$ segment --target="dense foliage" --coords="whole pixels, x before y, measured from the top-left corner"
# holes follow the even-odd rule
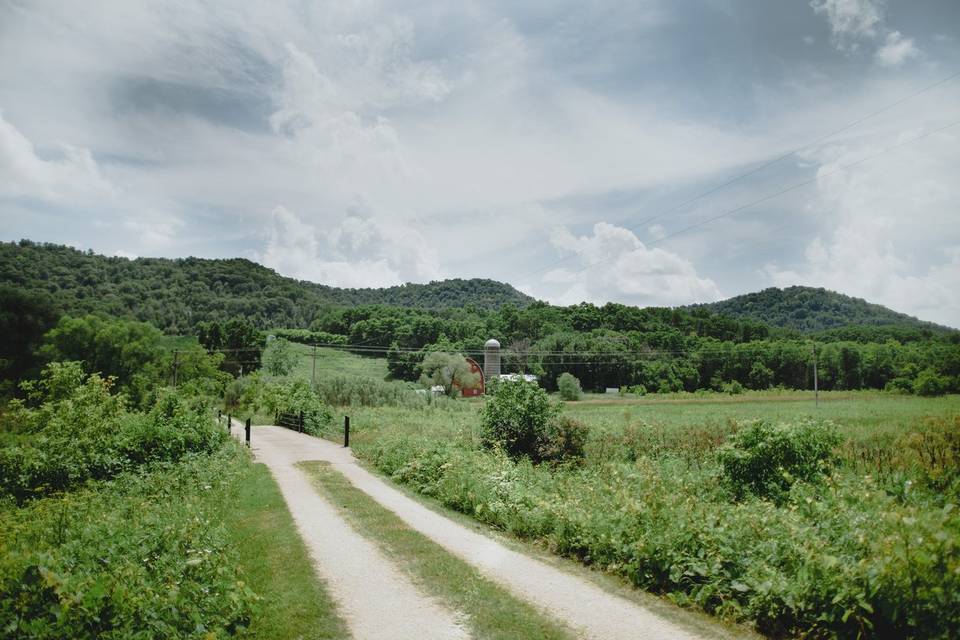
[[[95,374],[85,375],[77,362],[50,364],[37,384],[27,384],[30,406],[24,401],[14,400],[4,419],[9,431],[20,437],[0,449],[0,490],[20,501],[73,488],[87,481],[108,479],[147,463],[178,460],[190,453],[209,453],[219,448],[225,436],[215,425],[207,407],[172,391],[161,393],[153,407],[147,413],[135,413],[128,410],[123,396],[111,393],[112,381]]]
[[[640,587],[665,594],[678,603],[707,610],[727,620],[750,621],[768,636],[942,638],[952,637],[960,622],[960,513],[956,510],[960,421],[919,424],[895,440],[878,445],[869,439],[843,443],[837,467],[826,465],[832,429],[829,425],[779,424],[752,431],[754,425],[720,424],[716,432],[681,429],[660,434],[656,426],[639,424],[635,432],[591,434],[583,466],[540,465],[477,446],[468,432],[389,429],[359,440],[357,451],[394,479],[471,516],[626,579]],[[750,457],[765,445],[779,455],[782,464],[751,470],[768,479],[789,468],[794,473],[787,489],[778,484],[777,501],[748,491],[740,495],[726,478],[722,449],[725,441]],[[944,472],[954,480],[934,480]]]
[[[794,286],[782,289],[770,288],[758,292],[738,296],[718,302],[698,306],[732,317],[762,321],[775,326],[794,329],[808,333],[855,325],[873,326],[894,325],[942,333],[947,328],[931,323],[921,321],[914,317],[893,311],[883,306],[821,288]]]
[[[235,636],[248,625],[256,599],[238,571],[237,553],[223,524],[224,513],[233,506],[240,485],[238,476],[247,456],[229,444],[212,455],[189,454],[177,464],[155,463],[124,472],[113,480],[62,495],[35,500],[20,508],[0,506],[0,636],[9,638],[60,639],[194,638],[205,640]]]
[[[460,353],[482,361],[484,341],[493,336],[502,342],[503,371],[535,373],[547,390],[555,390],[558,377],[565,372],[577,377],[586,392],[615,387],[658,393],[709,389],[733,392],[774,387],[808,389],[813,387],[813,351],[816,347],[820,388],[827,390],[888,389],[911,393],[936,394],[960,391],[960,333],[915,321],[862,302],[813,289],[766,290],[743,303],[751,318],[793,326],[782,320],[783,313],[809,319],[824,315],[832,320],[798,325],[805,329],[844,325],[806,338],[794,329],[775,328],[760,321],[720,315],[705,307],[685,309],[639,308],[613,303],[600,306],[584,303],[562,308],[501,295],[495,305],[482,302],[499,284],[460,280],[377,291],[337,298],[329,288],[289,280],[248,261],[166,260],[130,260],[89,255],[68,248],[25,243],[0,245],[0,282],[15,282],[22,294],[52,292],[62,311],[99,310],[146,319],[167,331],[197,332],[201,345],[224,356],[221,368],[235,375],[260,367],[265,332],[286,340],[350,348],[358,355],[386,357],[389,374],[394,379],[416,382],[424,374],[423,361],[432,353]],[[37,326],[17,328],[28,344],[36,342],[49,323],[46,303],[40,302],[32,314]],[[12,370],[24,371],[40,363],[29,359],[29,347],[8,347],[1,356]],[[442,295],[444,306],[420,297],[428,291]],[[393,306],[402,294],[409,307]],[[352,304],[369,300],[385,304]],[[900,324],[872,326],[879,321]],[[173,363],[162,367],[168,376]]]
[[[480,441],[489,448],[498,448],[514,459],[524,457],[534,462],[572,460],[582,456],[588,431],[583,424],[560,415],[561,405],[552,402],[545,392],[536,385],[522,380],[501,380],[492,382],[488,390],[488,398],[480,413]]]
[[[7,284],[28,293],[46,292],[55,296],[61,312],[73,314],[102,313],[119,317],[130,317],[150,323],[168,333],[190,334],[199,322],[245,317],[260,329],[277,326],[307,328],[319,311],[332,307],[375,303],[430,309],[457,308],[470,305],[478,309],[492,309],[508,303],[523,307],[533,300],[508,285],[488,280],[451,280],[426,284],[409,284],[381,289],[340,289],[284,277],[265,267],[243,259],[213,260],[194,258],[179,259],[106,257],[63,246],[22,241],[18,243],[0,243],[0,284]]]
[[[741,498],[747,492],[782,502],[788,496],[791,488],[796,481],[814,482],[823,478],[830,469],[834,458],[833,451],[841,442],[833,425],[812,421],[806,421],[795,424],[774,425],[763,421],[759,421],[733,435],[727,443],[718,450],[718,459],[733,491]]]

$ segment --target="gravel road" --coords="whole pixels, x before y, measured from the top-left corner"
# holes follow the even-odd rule
[[[334,532],[321,536],[330,540],[316,541],[318,569],[335,593],[349,588],[340,584],[346,574],[358,583],[349,587],[371,594],[366,580],[379,580],[379,573],[384,571],[384,581],[398,590],[398,596],[413,600],[415,605],[427,608],[431,605],[406,585],[389,562],[380,557],[371,544],[364,544],[291,466],[295,461],[320,460],[332,463],[358,488],[395,513],[412,528],[424,534],[446,549],[479,569],[484,575],[547,612],[585,638],[604,640],[670,639],[674,640],[728,637],[724,631],[704,632],[699,623],[696,628],[664,617],[634,602],[610,593],[583,579],[519,552],[447,518],[426,507],[360,466],[349,450],[333,443],[278,427],[257,427],[253,432],[253,446],[258,459],[271,468],[281,485],[291,510],[307,537],[317,537],[317,527],[332,528],[328,520],[335,520]],[[460,632],[449,615],[438,610],[422,614],[437,616],[437,623],[426,628],[453,634]],[[350,553],[376,554],[377,559],[345,561],[342,556],[343,540],[356,549]],[[410,605],[398,602],[396,607],[385,607],[387,611],[401,615]],[[368,613],[348,610],[351,618],[358,619]],[[301,512],[322,509],[322,515]],[[424,636],[423,626],[420,632],[407,637]],[[405,637],[402,632],[392,637]]]
[[[405,574],[372,543],[352,529],[333,505],[317,493],[306,474],[294,466],[297,461],[318,459],[313,449],[318,440],[277,427],[258,427],[253,432],[252,448],[257,461],[266,464],[278,484],[298,529],[310,553],[317,573],[326,585],[355,640],[461,639],[470,635],[460,623],[462,616],[450,611],[416,587]],[[233,435],[243,438],[243,427],[234,421]]]

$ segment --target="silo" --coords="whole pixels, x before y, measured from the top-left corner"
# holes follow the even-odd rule
[[[483,370],[485,379],[489,380],[500,375],[501,371],[500,344],[496,339],[489,339],[484,346],[484,363]]]

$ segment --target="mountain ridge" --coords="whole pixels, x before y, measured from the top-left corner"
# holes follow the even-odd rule
[[[713,303],[686,305],[684,309],[705,308],[713,312],[741,319],[757,320],[773,326],[800,331],[808,334],[854,326],[880,327],[905,326],[937,332],[952,331],[956,329],[920,319],[879,304],[824,288],[796,285],[783,288],[771,287],[755,292],[744,294]]]
[[[22,240],[18,242],[0,242],[0,285],[36,290],[53,297],[66,314],[100,312],[147,321],[169,332],[191,332],[198,322],[243,315],[261,327],[307,327],[319,311],[333,307],[380,305],[442,311],[472,307],[481,311],[494,311],[508,304],[522,309],[538,301],[506,283],[484,278],[458,278],[377,288],[342,288],[284,276],[269,267],[245,258],[201,258],[111,257],[56,244]],[[821,288],[795,286],[782,289],[773,287],[712,303],[680,306],[681,310],[705,309],[713,313],[810,334],[860,326],[920,329],[938,333],[956,330],[900,313],[865,300]]]

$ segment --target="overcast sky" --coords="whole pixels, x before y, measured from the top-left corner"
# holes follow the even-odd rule
[[[960,77],[931,88],[826,140],[822,137],[960,71],[960,3],[955,0],[629,0],[621,2],[329,2],[231,0],[222,2],[59,2],[0,0],[0,237],[63,243],[111,255],[247,257],[294,277],[340,286],[380,286],[453,277],[490,277],[555,303],[616,301],[644,306],[707,302],[766,287],[801,284],[827,287],[941,323],[960,327],[960,126],[943,128],[960,120]],[[721,189],[714,188],[786,154],[779,161]]]

